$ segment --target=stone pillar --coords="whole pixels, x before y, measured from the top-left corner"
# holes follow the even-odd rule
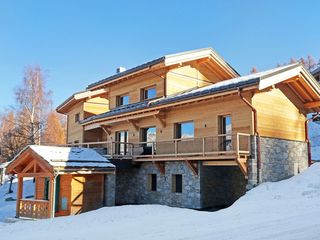
[[[257,136],[251,136],[251,154],[247,161],[248,167],[248,180],[247,189],[249,190],[256,186],[258,183],[258,173],[257,156],[258,152],[256,151],[258,150],[257,145]]]
[[[115,173],[111,173],[109,174],[105,174],[104,188],[104,206],[115,206],[115,192],[116,184],[115,177]]]

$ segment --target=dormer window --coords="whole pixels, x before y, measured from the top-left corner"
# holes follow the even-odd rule
[[[142,89],[141,90],[141,100],[144,100],[156,98],[156,87],[154,86],[150,87]]]
[[[130,96],[128,95],[120,95],[122,96],[117,96],[117,106],[121,106],[129,104],[130,100]]]

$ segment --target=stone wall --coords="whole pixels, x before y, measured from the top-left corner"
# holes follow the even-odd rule
[[[153,163],[143,163],[138,167],[130,169],[117,169],[116,186],[116,204],[162,204],[170,206],[192,208],[197,209],[201,209],[200,188],[200,175],[196,176],[191,171],[185,164],[184,162],[165,162],[165,174],[161,174]],[[172,190],[172,174],[182,174],[182,193],[174,193]],[[157,174],[157,191],[150,191],[148,188],[148,174]]]
[[[238,166],[202,166],[201,171],[201,196],[202,208],[216,207],[216,208],[229,206],[233,204],[238,198],[245,194],[246,190],[247,181],[243,174]]]
[[[105,179],[104,184],[105,189],[104,194],[105,194],[104,199],[104,206],[114,206],[115,204],[115,200],[116,182],[116,178],[115,174],[105,174]]]
[[[261,182],[271,181],[272,182],[282,180],[293,176],[305,170],[308,166],[308,154],[307,143],[305,142],[287,140],[272,138],[260,137],[261,147]]]

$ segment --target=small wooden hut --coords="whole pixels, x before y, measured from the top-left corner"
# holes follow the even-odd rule
[[[65,147],[41,146],[33,145],[27,147],[17,155],[7,168],[7,174],[17,174],[18,180],[16,217],[25,218],[39,219],[77,214],[83,212],[96,209],[103,206],[106,196],[105,191],[106,181],[113,178],[106,177],[107,174],[115,175],[115,167],[105,158],[92,149],[87,148]],[[30,177],[35,178],[35,186],[34,199],[23,199],[23,178]],[[108,196],[109,199],[115,196]],[[114,185],[114,182],[109,183]]]

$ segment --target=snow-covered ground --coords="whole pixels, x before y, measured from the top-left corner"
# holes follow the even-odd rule
[[[15,217],[15,213],[16,203],[15,198],[16,200],[17,180],[18,179],[14,179],[12,188],[14,193],[8,194],[9,186],[9,181],[4,184],[5,185],[0,186],[0,224],[7,218],[11,218]],[[30,197],[34,195],[34,184],[32,180],[33,179],[26,179],[24,182],[24,188],[23,197]]]
[[[265,183],[249,192],[229,208],[215,212],[206,212],[155,205],[125,206],[104,208],[76,216],[67,217],[38,221],[27,221],[10,224],[0,224],[0,233],[1,239],[40,239],[53,240],[66,239],[70,240],[91,239],[128,239],[132,240],[139,239],[202,239],[217,239],[221,240],[228,239],[246,240],[255,239],[287,239],[320,239],[320,163],[316,163],[305,172],[290,179],[276,183]]]

